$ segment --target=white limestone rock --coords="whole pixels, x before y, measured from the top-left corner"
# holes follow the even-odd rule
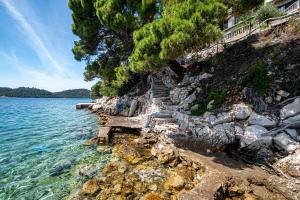
[[[130,107],[129,113],[129,117],[132,117],[134,115],[137,108],[138,102],[137,100],[132,100]]]
[[[221,124],[214,126],[212,129],[208,126],[206,126],[199,128],[194,129],[193,132],[198,141],[199,141],[203,142],[203,144],[208,146],[208,147],[220,150],[231,144],[235,141],[235,127],[233,123],[223,123],[225,124]]]
[[[298,98],[294,100],[294,102],[289,104],[285,106],[281,109],[280,114],[281,119],[286,119],[286,118],[294,116],[300,114],[300,98]]]
[[[282,169],[282,171],[286,173],[287,174],[291,175],[291,176],[299,178],[300,176],[300,149],[299,149],[295,151],[295,153],[289,155],[279,160],[275,163],[275,167],[276,166]]]
[[[291,153],[295,151],[296,149],[300,147],[299,145],[300,144],[295,141],[288,135],[284,133],[279,133],[281,134],[276,135],[273,139],[275,145],[281,149],[285,150],[286,152]]]
[[[240,143],[240,147],[243,148],[260,139],[263,137],[262,135],[267,132],[267,129],[261,126],[255,125],[250,126],[246,127],[244,134],[241,138]]]
[[[257,114],[254,112],[252,112],[248,120],[249,124],[252,125],[257,125],[265,127],[273,127],[277,125],[275,124],[277,124],[275,120],[274,120],[270,117],[265,116]]]
[[[185,110],[187,110],[192,103],[196,100],[196,92],[195,92],[189,96],[180,103],[180,106]]]
[[[289,127],[298,128],[300,127],[300,114],[297,115],[286,119],[283,121],[283,122],[284,125],[293,124]]]
[[[227,112],[223,112],[218,114],[217,113],[217,118],[213,121],[211,121],[211,124],[214,125],[225,123],[228,123],[233,121],[234,119],[233,115],[232,114],[232,113]]]
[[[239,120],[244,120],[246,119],[250,116],[252,112],[252,108],[249,106],[245,104],[241,103],[242,104],[237,104],[233,105],[232,111],[231,112],[234,117]]]
[[[296,141],[300,142],[300,135],[298,135],[297,131],[294,129],[286,129],[285,131],[290,137]]]

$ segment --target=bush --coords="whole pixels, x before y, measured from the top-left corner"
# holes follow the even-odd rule
[[[268,71],[266,66],[264,62],[260,60],[250,68],[246,76],[242,78],[241,82],[241,86],[246,87],[251,87],[257,91],[259,95],[263,95],[266,91],[268,87],[269,83]]]
[[[279,17],[283,15],[283,11],[282,13],[274,4],[267,4],[263,5],[257,10],[256,15],[256,19],[261,22],[270,18]]]
[[[225,99],[227,93],[226,90],[222,89],[215,89],[211,91],[208,97],[205,101],[199,101],[194,104],[194,105],[198,105],[198,109],[191,112],[192,115],[199,116],[203,114],[207,111],[208,111],[207,106],[209,102],[213,100],[214,101],[213,106],[211,110],[213,110],[219,108],[224,103]]]
[[[225,99],[227,93],[226,90],[222,89],[216,89],[212,91],[209,96],[209,101],[214,101],[213,105],[213,109],[218,109],[216,108],[222,107],[220,106],[224,103]]]

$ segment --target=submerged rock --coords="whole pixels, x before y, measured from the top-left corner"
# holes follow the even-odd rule
[[[99,167],[95,166],[97,165],[90,164],[86,164],[88,165],[84,165],[79,168],[79,175],[87,178],[91,178],[96,175],[99,171]]]
[[[72,161],[63,161],[61,162],[60,162],[54,165],[54,167],[50,170],[49,171],[49,175],[52,176],[57,176],[66,172],[70,169],[72,165]]]

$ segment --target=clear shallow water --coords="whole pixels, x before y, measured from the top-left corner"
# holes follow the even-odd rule
[[[69,195],[70,191],[74,190],[80,186],[84,180],[78,174],[78,168],[84,164],[91,163],[98,165],[104,165],[109,159],[109,155],[102,155],[96,152],[94,148],[82,144],[97,131],[97,117],[84,110],[75,110],[75,104],[88,101],[88,99],[34,99],[12,98],[0,98],[0,200],[39,199],[59,200],[64,199]],[[71,163],[70,169],[65,170],[66,172],[58,176],[49,176],[52,168],[63,163]]]

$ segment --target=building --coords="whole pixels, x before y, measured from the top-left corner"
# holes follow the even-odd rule
[[[265,3],[271,3],[275,4],[278,8],[280,10],[288,14],[289,14],[300,9],[300,0],[266,0]],[[228,16],[226,20],[224,21],[223,25],[223,29],[225,32],[239,22],[239,18],[241,17],[235,15],[232,8],[231,7],[228,11]]]

